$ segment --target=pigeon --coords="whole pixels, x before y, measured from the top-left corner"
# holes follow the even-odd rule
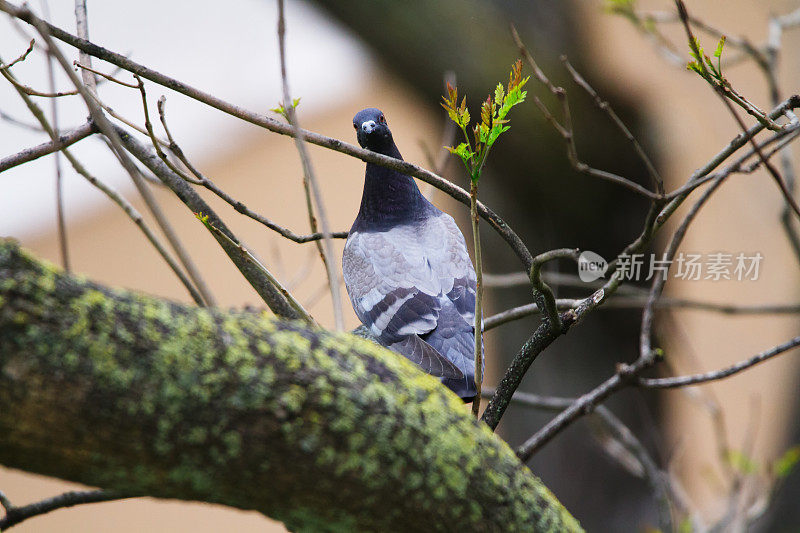
[[[472,401],[477,393],[474,364],[476,275],[468,253],[464,237],[452,217],[438,209],[423,196],[412,178],[400,172],[367,162],[363,193],[359,211],[347,238],[343,254],[343,272],[345,285],[357,317],[380,344],[409,359],[428,373],[436,377],[466,402]],[[361,147],[402,160],[382,111],[374,107],[356,113],[353,123]]]

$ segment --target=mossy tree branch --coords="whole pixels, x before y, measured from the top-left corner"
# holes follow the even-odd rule
[[[112,290],[63,273],[25,253],[9,240],[0,244],[0,464],[127,493],[212,502],[263,512],[297,530],[465,529],[470,530],[579,530],[578,524],[543,485],[485,425],[473,419],[453,394],[401,357],[353,335],[312,329],[302,323],[277,320],[263,313],[223,311],[185,306],[130,292]]]

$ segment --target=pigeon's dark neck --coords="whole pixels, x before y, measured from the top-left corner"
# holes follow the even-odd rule
[[[421,193],[413,178],[397,171],[372,163],[367,163],[363,193],[359,212],[352,229],[379,229],[406,223],[411,223],[424,217],[433,207]],[[392,141],[388,147],[377,151],[398,159],[403,159],[395,144]]]

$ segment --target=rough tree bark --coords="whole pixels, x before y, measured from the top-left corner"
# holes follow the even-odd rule
[[[435,380],[395,354],[350,334],[313,330],[298,322],[280,321],[264,313],[195,308],[121,290],[113,290],[64,273],[21,250],[13,241],[0,241],[0,464],[136,495],[207,501],[261,512],[296,530],[451,529],[481,530],[580,530],[580,526],[541,482],[517,460],[510,448],[467,412],[459,400]]]

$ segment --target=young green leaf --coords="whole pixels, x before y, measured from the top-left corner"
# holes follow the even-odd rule
[[[788,476],[800,461],[800,444],[789,449],[779,458],[772,463],[772,471],[776,478],[782,479]]]
[[[754,460],[738,450],[729,450],[726,459],[732,467],[741,473],[746,474],[751,474],[757,471],[758,467]]]
[[[719,58],[720,58],[726,41],[726,37],[724,34],[720,39],[718,43],[714,53],[714,57]]]

